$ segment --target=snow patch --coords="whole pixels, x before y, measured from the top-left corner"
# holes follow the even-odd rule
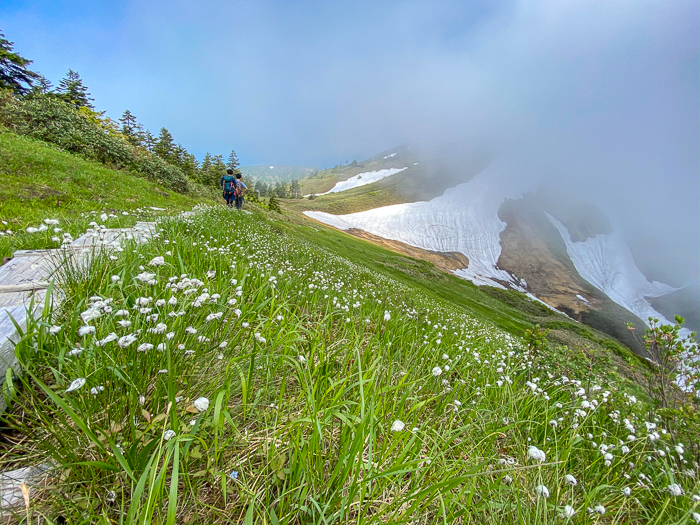
[[[354,176],[344,181],[339,182],[330,190],[316,195],[323,195],[340,192],[373,183],[407,169],[407,167],[402,168],[397,168],[383,169],[376,171],[361,173]]]
[[[501,253],[500,234],[507,226],[498,216],[498,209],[505,198],[519,198],[527,189],[529,182],[522,180],[507,180],[505,171],[497,166],[491,166],[468,182],[445,191],[443,195],[430,201],[393,205],[357,213],[337,216],[326,213],[310,211],[304,212],[307,216],[342,230],[356,228],[384,238],[399,241],[422,249],[439,252],[460,252],[469,258],[469,267],[453,271],[456,275],[466,278],[478,285],[487,285],[505,288],[503,282],[508,283],[515,289],[525,291],[522,282],[507,272],[496,267]]]
[[[398,154],[395,152],[393,153],[388,155],[382,158],[385,159],[391,158],[396,156]]]
[[[636,315],[648,324],[648,317],[658,318],[663,324],[672,324],[651,306],[644,298],[663,296],[678,289],[657,281],[649,282],[636,265],[631,252],[620,234],[614,231],[609,234],[600,234],[581,242],[574,242],[565,226],[556,219],[545,212],[549,220],[557,229],[565,242],[568,254],[576,269],[583,278],[608,296],[613,301]],[[583,300],[582,296],[576,296]]]
[[[577,298],[581,301],[590,306],[591,304],[587,299],[579,294],[576,294],[576,298]]]

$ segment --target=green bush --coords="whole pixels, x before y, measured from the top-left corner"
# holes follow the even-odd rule
[[[4,91],[0,96],[0,123],[17,134],[25,135],[55,144],[67,151],[80,154],[87,158],[96,160],[112,167],[128,169],[145,178],[159,183],[180,193],[188,192],[188,180],[182,171],[144,149],[129,144],[110,120],[87,108],[76,109],[53,95],[43,95],[21,98]]]

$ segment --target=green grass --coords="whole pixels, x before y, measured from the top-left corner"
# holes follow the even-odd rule
[[[667,420],[657,440],[646,439],[650,406],[628,396],[637,389],[603,362],[580,359],[578,349],[555,347],[532,351],[513,333],[528,325],[527,314],[425,264],[336,233],[219,208],[201,208],[194,216],[162,219],[158,237],[144,245],[129,244],[111,257],[98,254],[90,268],[64,266],[65,303],[30,326],[15,350],[23,372],[6,383],[5,393],[13,402],[4,420],[14,433],[3,458],[6,467],[48,455],[58,466],[48,484],[35,490],[26,521],[34,523],[62,517],[67,523],[505,523],[560,524],[565,504],[576,510],[570,523],[690,523],[698,505],[697,429],[691,419]],[[80,336],[83,311],[101,312],[88,323],[96,332]],[[547,454],[543,463],[527,456],[532,445]],[[685,495],[672,497],[666,487],[679,483]],[[683,441],[687,455],[681,459],[672,447]],[[86,384],[68,393],[68,386],[80,378]],[[598,505],[606,507],[604,516],[586,511]],[[157,255],[166,259],[162,267],[148,264]],[[548,487],[548,499],[537,495],[539,485]],[[109,342],[108,334],[135,339]],[[576,486],[565,483],[566,474],[576,477]]]
[[[213,193],[182,195],[124,171],[113,170],[98,162],[86,160],[77,155],[65,152],[47,143],[7,132],[0,132],[0,221],[0,230],[10,230],[13,234],[0,237],[0,257],[10,256],[16,250],[55,247],[59,244],[51,241],[53,227],[42,233],[27,236],[26,227],[39,227],[44,219],[60,219],[60,228],[74,235],[85,230],[88,223],[94,220],[99,221],[102,212],[118,216],[108,218],[108,227],[131,226],[136,218],[148,218],[154,214],[150,207],[163,208],[170,212],[189,209],[198,202],[212,202]],[[129,216],[122,215],[123,210],[129,212]]]

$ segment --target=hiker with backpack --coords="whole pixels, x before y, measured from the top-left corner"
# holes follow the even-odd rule
[[[244,197],[248,190],[246,185],[241,179],[242,176],[241,173],[236,173],[236,187],[234,191],[235,205],[237,210],[241,210],[243,205]]]
[[[223,197],[225,200],[228,207],[231,208],[233,207],[235,200],[235,193],[237,185],[237,182],[233,175],[233,170],[228,167],[226,175],[223,176],[221,180],[221,184],[223,192]]]

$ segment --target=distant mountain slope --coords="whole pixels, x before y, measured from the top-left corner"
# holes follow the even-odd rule
[[[245,178],[251,178],[266,183],[288,182],[294,179],[301,179],[310,175],[317,171],[317,168],[294,166],[264,165],[259,165],[255,166],[243,166],[239,168]]]
[[[651,315],[664,320],[664,316],[651,305],[647,298],[662,296],[675,290],[669,285],[648,281],[637,267],[622,237],[613,231],[607,219],[591,205],[583,206],[556,199],[541,198],[529,192],[531,181],[523,178],[514,178],[502,167],[493,165],[469,181],[447,190],[440,196],[426,201],[401,203],[349,214],[336,215],[318,210],[304,212],[307,216],[345,231],[362,230],[376,236],[434,252],[463,254],[469,262],[467,267],[454,270],[455,274],[470,280],[475,284],[514,289],[531,295],[579,320],[613,335],[639,351],[639,345],[626,330],[625,322],[633,322],[640,326]]]

